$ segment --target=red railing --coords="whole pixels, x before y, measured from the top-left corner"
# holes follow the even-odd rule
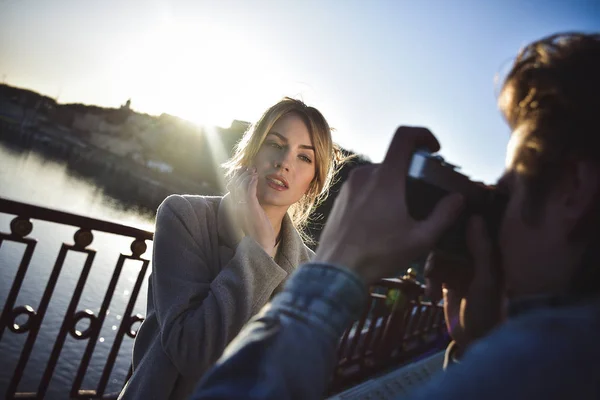
[[[0,246],[7,241],[24,244],[25,248],[0,317],[0,342],[6,334],[27,335],[10,382],[0,382],[5,388],[5,399],[42,398],[46,395],[66,340],[68,336],[87,343],[69,391],[69,398],[116,398],[116,393],[107,393],[107,386],[116,359],[125,337],[135,338],[137,332],[133,325],[144,320],[142,315],[132,313],[146,275],[150,261],[142,256],[153,236],[151,232],[101,220],[89,218],[0,198],[0,213],[15,216],[10,223],[10,233],[0,232]],[[408,362],[418,356],[447,344],[441,308],[420,301],[423,287],[412,280],[389,279],[380,282],[372,287],[368,306],[364,314],[341,338],[339,349],[339,362],[331,386],[331,393],[337,392],[392,367]],[[44,368],[36,392],[19,392],[18,387],[25,371],[66,258],[71,251],[85,255],[85,261],[73,292],[63,296],[70,296],[65,315],[51,349],[49,358]],[[16,302],[36,248],[37,240],[29,236],[33,228],[32,220],[47,221],[78,228],[71,244],[62,243],[36,310],[31,305],[17,305]],[[131,254],[120,254],[112,274],[97,314],[87,309],[77,308],[97,252],[89,247],[94,239],[94,232],[104,232],[132,239]],[[142,264],[126,304],[125,311],[98,380],[92,387],[84,388],[84,381],[119,279],[127,260],[136,260]],[[90,326],[81,331],[76,328],[86,320]]]

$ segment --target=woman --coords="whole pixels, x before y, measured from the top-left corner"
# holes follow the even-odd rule
[[[133,352],[133,374],[120,396],[124,399],[185,399],[189,397],[203,373],[220,357],[227,344],[237,335],[244,324],[265,305],[294,269],[311,258],[313,253],[304,243],[298,229],[305,223],[315,202],[326,193],[334,173],[335,165],[340,159],[337,147],[333,144],[329,125],[320,112],[298,100],[286,98],[267,110],[255,126],[246,133],[236,148],[235,156],[226,164],[230,180],[228,194],[223,197],[183,196],[175,195],[168,197],[158,209],[153,257],[153,271],[149,279],[147,316],[137,335]]]

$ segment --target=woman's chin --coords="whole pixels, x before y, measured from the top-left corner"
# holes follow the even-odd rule
[[[259,202],[262,206],[271,207],[288,207],[292,204],[280,194],[278,193],[270,193],[258,197]]]

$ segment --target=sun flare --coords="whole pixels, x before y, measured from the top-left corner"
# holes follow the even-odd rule
[[[132,47],[132,51],[118,61],[119,76],[123,84],[131,90],[134,104],[139,110],[153,114],[169,113],[201,125],[229,126],[233,119],[253,119],[267,105],[284,95],[282,68],[274,65],[260,48],[244,41],[239,34],[207,25],[188,27],[167,22],[146,35]]]

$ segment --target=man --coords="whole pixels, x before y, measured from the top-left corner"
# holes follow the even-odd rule
[[[600,35],[562,34],[543,39],[522,49],[504,83],[500,97],[500,107],[513,132],[508,146],[506,172],[497,184],[509,197],[496,245],[490,242],[481,217],[471,217],[467,238],[475,272],[469,283],[447,274],[433,274],[444,261],[431,256],[428,267],[432,281],[428,288],[433,295],[445,283],[445,309],[449,327],[455,340],[453,358],[460,360],[413,396],[425,399],[600,399],[600,234]],[[339,337],[365,306],[368,283],[396,274],[412,260],[430,251],[442,233],[452,224],[462,208],[462,198],[452,194],[440,202],[427,220],[416,222],[409,217],[404,201],[407,170],[414,149],[424,147],[437,152],[439,144],[427,129],[402,127],[396,132],[383,164],[356,169],[341,191],[326,226],[314,261],[298,269],[281,294],[241,333],[197,389],[194,399],[287,399],[321,399],[333,370]],[[494,257],[496,246],[501,257]]]

